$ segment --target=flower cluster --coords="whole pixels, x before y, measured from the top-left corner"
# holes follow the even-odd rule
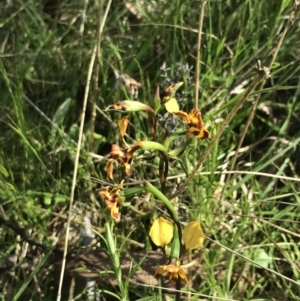
[[[197,109],[192,109],[188,114],[182,111],[174,112],[174,114],[178,115],[180,118],[186,122],[189,128],[189,134],[193,135],[200,139],[206,139],[209,137],[209,133],[207,129],[204,126],[200,111]]]
[[[110,158],[112,158],[108,160],[107,168],[107,172],[108,178],[112,180],[113,178],[113,162],[114,160],[118,162],[119,164],[125,168],[125,171],[128,176],[130,175],[130,165],[132,161],[134,152],[142,147],[141,143],[142,142],[138,140],[135,144],[130,147],[126,149],[121,148],[119,145],[115,144],[112,145],[112,148],[110,154]]]
[[[170,281],[172,281],[176,282],[178,279],[179,276],[185,283],[188,283],[188,278],[187,280],[186,272],[180,265],[180,261],[176,260],[176,263],[166,264],[167,265],[160,266],[158,267],[154,276],[157,278],[161,277],[162,275],[167,274]]]
[[[160,180],[161,188],[159,189],[145,180],[143,187],[135,187],[149,192],[164,204],[170,220],[167,220],[161,217],[154,221],[149,233],[151,239],[155,245],[161,248],[166,258],[166,264],[158,267],[154,277],[159,277],[163,275],[167,275],[170,281],[176,281],[180,279],[187,283],[186,269],[194,263],[182,264],[184,258],[188,251],[198,248],[203,244],[204,236],[199,221],[187,223],[184,229],[182,226],[171,202],[166,196],[166,183],[168,175],[169,161],[170,158],[178,158],[187,148],[194,137],[201,139],[205,139],[209,138],[209,133],[204,124],[200,111],[194,108],[188,113],[181,110],[175,96],[176,91],[184,83],[180,82],[171,85],[159,93],[159,88],[157,90],[152,107],[142,102],[130,100],[123,100],[109,106],[106,110],[111,110],[129,113],[143,111],[148,113],[150,117],[149,133],[151,133],[151,141],[145,140],[137,140],[129,146],[126,141],[127,136],[126,132],[130,123],[128,114],[118,121],[121,140],[124,146],[117,144],[113,144],[109,154],[106,169],[108,178],[113,182],[116,175],[114,172],[114,164],[115,162],[123,167],[126,176],[131,176],[132,163],[135,159],[136,151],[141,151],[139,158],[143,158],[143,151],[147,151],[147,156],[150,151],[153,158],[159,157],[158,172],[158,176]],[[124,180],[122,175],[122,180],[120,184],[112,187],[104,187],[100,189],[99,193],[104,201],[112,219],[117,222],[121,220],[120,208],[126,206],[131,207],[135,212],[140,213],[125,201],[124,194],[122,193]],[[186,124],[187,128],[187,132],[182,130],[178,133],[172,133],[169,143],[166,138],[157,128],[157,118],[158,112],[162,106],[176,118]],[[170,147],[170,141],[181,139],[182,135],[187,137],[184,142],[174,147]]]
[[[177,235],[174,235],[176,226],[174,227],[173,223],[161,217],[155,220],[150,230],[149,234],[154,244],[161,248],[168,259],[166,264],[158,267],[155,274],[157,278],[165,274],[169,275],[168,276],[169,280],[173,281],[177,281],[179,277],[186,283],[188,282],[186,275],[185,267],[191,266],[194,262],[184,265],[184,266],[180,264],[188,250],[192,250],[200,247],[203,243],[204,239],[204,235],[199,222],[192,222],[187,224],[183,231],[181,240]],[[168,247],[168,245],[173,239],[173,243],[171,248]]]
[[[123,188],[123,180],[119,185],[111,188],[109,187],[102,187],[99,192],[100,196],[105,200],[106,206],[110,211],[111,212],[111,216],[114,220],[119,221],[120,221],[120,216],[119,209],[123,203],[124,200],[120,192]]]
[[[167,111],[176,115],[180,117],[184,121],[185,121],[189,128],[188,133],[195,136],[200,139],[205,139],[209,138],[209,134],[208,130],[204,126],[202,118],[201,113],[198,109],[192,109],[189,113],[183,112],[185,111],[180,111],[177,101],[173,96],[176,91],[183,83],[181,82],[172,85],[163,91],[160,95],[161,101],[164,105]]]

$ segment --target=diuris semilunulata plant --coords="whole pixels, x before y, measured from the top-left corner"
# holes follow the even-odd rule
[[[134,155],[137,150],[158,151],[160,162],[158,171],[161,185],[160,190],[155,187],[148,181],[144,179],[144,190],[150,193],[164,204],[167,213],[170,220],[166,220],[162,216],[154,221],[149,234],[153,242],[162,250],[166,257],[166,264],[157,268],[155,275],[157,277],[167,274],[170,280],[176,281],[176,300],[180,300],[180,286],[181,280],[188,282],[184,268],[192,265],[192,262],[184,266],[181,264],[184,257],[188,251],[198,248],[203,244],[204,236],[199,222],[197,221],[188,223],[183,230],[176,212],[172,204],[166,195],[165,184],[168,174],[168,164],[169,158],[177,159],[182,153],[186,151],[193,137],[200,139],[205,139],[209,138],[209,133],[205,127],[199,109],[193,109],[188,113],[181,111],[175,97],[175,92],[182,84],[181,82],[173,84],[159,94],[158,89],[155,97],[153,108],[143,103],[128,100],[122,101],[108,107],[107,110],[116,110],[125,112],[142,111],[148,111],[150,115],[150,132],[152,137],[152,141],[136,141],[133,145],[129,146],[124,139],[127,127],[129,123],[128,116],[119,121],[119,125],[122,138],[125,147],[121,148],[118,144],[113,145],[107,167],[108,178],[113,179],[113,165],[115,161],[124,167],[127,175],[130,175],[131,169],[131,164],[134,160]],[[240,107],[241,107],[247,98],[261,80],[268,78],[270,74],[269,68],[262,66],[260,61],[258,61],[255,69],[257,74],[241,97],[235,104],[222,123],[207,146],[197,163],[189,175],[184,185],[175,192],[171,197],[180,195],[196,173],[201,164],[202,164],[215,143]],[[183,132],[172,133],[171,135],[161,142],[157,134],[162,130],[157,128],[157,114],[162,104],[167,111],[181,120],[186,123],[187,129]],[[114,220],[119,221],[121,217],[120,212],[121,206],[125,204],[122,196],[123,180],[121,184],[113,188],[102,188],[100,192],[104,198]],[[185,137],[185,142],[171,150],[169,148],[169,143],[164,140],[174,140],[181,136]],[[107,234],[111,237],[111,227],[106,223]]]
[[[155,274],[156,278],[166,274],[170,280],[180,283],[180,279],[187,283],[188,281],[186,274],[185,268],[191,266],[193,262],[183,265],[181,264],[188,251],[198,248],[203,244],[204,236],[199,221],[189,222],[183,229],[179,220],[177,213],[169,199],[167,198],[165,186],[168,174],[169,159],[177,159],[183,152],[187,150],[194,137],[201,139],[205,139],[209,138],[209,133],[204,125],[200,111],[197,109],[193,109],[189,112],[181,111],[175,96],[176,91],[183,83],[179,82],[173,84],[161,92],[157,91],[154,101],[153,108],[146,104],[137,101],[127,100],[121,101],[109,106],[106,110],[124,112],[128,114],[139,111],[145,111],[149,113],[149,132],[152,140],[138,140],[129,146],[125,140],[126,132],[129,122],[131,116],[127,115],[118,121],[120,133],[123,145],[113,144],[107,164],[107,177],[114,182],[114,174],[113,172],[115,164],[121,165],[124,170],[126,175],[130,177],[133,162],[137,151],[150,151],[155,153],[160,159],[158,174],[160,180],[161,190],[155,187],[144,178],[144,190],[151,193],[155,198],[160,200],[164,204],[169,220],[160,217],[153,222],[149,235],[154,244],[162,250],[166,258],[166,264],[158,267]],[[104,199],[107,209],[109,209],[111,217],[114,221],[119,222],[121,218],[121,208],[128,205],[124,199],[123,188],[124,178],[121,183],[111,188],[105,187],[100,189],[100,196]],[[162,135],[158,135],[162,132],[158,127],[157,122],[157,115],[162,106],[172,115],[185,124],[186,129],[177,131],[169,136],[167,141],[160,141]],[[184,143],[172,149],[169,149],[169,142],[175,138],[185,138]]]

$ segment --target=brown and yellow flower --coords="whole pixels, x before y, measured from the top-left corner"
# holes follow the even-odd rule
[[[163,274],[167,274],[170,281],[172,281],[176,282],[179,276],[185,283],[188,283],[188,280],[186,276],[186,271],[180,266],[180,262],[177,260],[176,264],[172,264],[160,266],[158,267],[154,276],[157,278],[161,277]]]
[[[120,221],[121,213],[120,215],[119,210],[124,200],[120,193],[120,192],[123,188],[123,185],[124,179],[119,185],[111,188],[112,187],[104,187],[100,189],[99,194],[105,201],[106,205],[106,207],[110,210],[111,214],[111,217],[118,222]]]
[[[209,136],[209,132],[204,126],[204,124],[201,116],[201,112],[197,109],[193,109],[187,114],[188,113],[181,111],[175,112],[173,112],[189,125],[189,134],[193,135],[200,139],[207,139]]]
[[[183,82],[177,82],[172,84],[168,87],[165,89],[161,91],[159,96],[162,102],[164,102],[168,100],[169,98],[173,98],[174,97],[176,92],[178,89],[178,88],[182,86]]]
[[[165,106],[166,110],[170,113],[175,113],[179,111],[179,106],[175,97],[174,96],[177,90],[183,83],[184,82],[177,82],[179,83],[175,83],[165,89],[166,90],[161,91],[160,95],[161,103]]]
[[[114,159],[115,160],[121,165],[125,168],[126,175],[130,175],[130,165],[132,161],[133,157],[133,153],[137,150],[141,148],[142,144],[141,141],[138,140],[135,144],[130,147],[126,149],[121,148],[119,145],[115,144],[112,145],[112,148],[110,154],[110,158]],[[111,170],[108,170],[108,175],[112,174]],[[111,164],[109,166],[111,169]]]

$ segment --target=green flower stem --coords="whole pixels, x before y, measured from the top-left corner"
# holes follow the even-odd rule
[[[132,210],[134,212],[142,216],[145,216],[146,214],[146,213],[139,210],[135,207],[131,205],[128,205],[128,208]]]
[[[168,155],[171,157],[176,158],[178,156],[182,155],[182,154],[186,149],[192,141],[192,137],[187,137],[186,141],[178,147],[168,152]]]
[[[151,193],[157,198],[163,202],[166,207],[169,214],[176,225],[178,233],[178,240],[180,244],[180,253],[178,258],[180,258],[182,255],[183,251],[184,252],[182,243],[181,245],[182,237],[182,229],[179,220],[178,216],[172,204],[168,198],[160,191],[150,183],[146,181],[144,182],[147,190]]]
[[[168,170],[169,164],[168,159],[167,150],[165,146],[157,142],[151,141],[141,141],[141,148],[144,150],[157,150],[160,152],[161,156],[161,158],[159,168],[160,179],[162,192],[166,191],[165,190],[165,184],[168,174]]]
[[[145,181],[145,185],[147,190],[151,193],[157,198],[163,202],[172,218],[175,223],[176,223],[179,221],[178,216],[172,204],[168,198],[160,191],[149,182]]]
[[[177,225],[174,226],[173,234],[172,245],[170,255],[170,257],[176,259],[176,260],[180,258],[181,256],[181,247],[182,249],[181,239],[179,237],[179,233]]]

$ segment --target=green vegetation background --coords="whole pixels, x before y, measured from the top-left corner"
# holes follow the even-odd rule
[[[300,23],[296,1],[225,0],[221,1],[207,1],[203,21],[199,87],[199,108],[212,136],[232,106],[255,76],[254,67],[259,58],[266,67],[271,62],[274,52],[278,52],[271,70],[271,77],[263,87],[259,86],[233,118],[202,168],[203,176],[197,176],[188,189],[177,201],[184,219],[201,220],[206,236],[210,238],[200,253],[202,269],[197,271],[197,289],[190,287],[194,300],[224,300],[299,300],[300,262],[299,236],[300,112],[299,91]],[[0,230],[1,300],[54,300],[52,257],[49,252],[25,244],[18,233],[6,225],[4,220],[26,230],[26,235],[37,242],[50,247],[63,237],[71,189],[77,141],[87,75],[92,53],[97,41],[97,23],[102,20],[109,1],[10,1],[0,3],[0,109],[0,204],[1,226]],[[188,112],[194,105],[195,73],[199,17],[201,1],[184,0],[130,1],[112,1],[102,33],[98,77],[93,74],[89,94],[75,196],[76,219],[80,220],[86,211],[91,213],[92,224],[102,229],[107,214],[97,192],[106,179],[105,160],[100,159],[109,153],[112,144],[120,141],[116,124],[120,114],[102,115],[101,111],[108,105],[127,97],[125,91],[116,91],[113,67],[129,75],[141,83],[138,100],[150,104],[157,86],[165,87],[172,82],[184,80],[184,85],[177,94],[181,107]],[[113,228],[123,248],[138,251],[151,250],[148,233],[155,210],[145,218],[139,218],[124,208],[122,222]],[[183,180],[181,174],[191,169],[207,144],[206,140],[191,148],[182,164],[171,163],[169,176],[177,177],[167,185],[171,194]],[[148,135],[147,116],[133,113],[129,133],[133,139],[144,139]],[[157,162],[136,162],[133,178],[139,180],[144,178],[157,179]],[[221,191],[232,168],[231,163],[257,96],[261,98],[246,134],[226,189]],[[150,301],[163,299],[165,294],[149,287],[139,292],[139,298],[148,297]],[[8,256],[16,253],[18,258],[13,275],[9,275],[6,265]],[[92,112],[94,101],[98,108],[92,145],[91,140]],[[122,244],[128,235],[132,240],[144,245],[144,249],[128,242],[126,248]],[[165,130],[172,130],[166,118],[162,110],[160,117]],[[82,245],[80,233],[71,245],[79,249]],[[247,259],[253,260],[269,270],[257,266]],[[130,293],[135,294],[135,288],[128,286]],[[204,294],[211,297],[200,297],[196,294]],[[99,2],[102,6],[99,18]]]

